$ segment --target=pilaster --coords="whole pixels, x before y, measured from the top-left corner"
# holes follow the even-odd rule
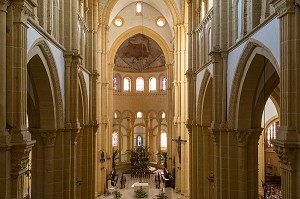
[[[299,109],[298,100],[300,96],[300,89],[297,81],[300,76],[300,72],[299,68],[300,62],[300,14],[299,1],[291,0],[272,0],[270,3],[275,7],[280,23],[280,71],[280,99],[285,99],[280,101],[280,127],[276,139],[273,143],[281,164],[282,195],[284,199],[300,198],[299,183],[300,185],[300,172],[299,161],[295,161],[299,158],[299,130],[300,125],[298,116],[300,111]]]
[[[43,141],[44,147],[44,183],[43,181],[44,189],[44,198],[50,199],[54,199],[54,177],[55,173],[54,166],[54,149],[56,137],[56,131],[54,130],[40,130],[40,133]]]
[[[7,40],[6,36],[7,28],[6,29],[7,8],[11,2],[8,0],[0,0],[0,36],[1,34],[0,41],[0,155],[2,163],[0,167],[0,198],[7,199],[5,198],[10,198],[10,164],[11,166],[10,159],[10,144],[11,138],[8,132],[6,125],[6,86],[6,67],[7,69],[6,60],[6,40]]]

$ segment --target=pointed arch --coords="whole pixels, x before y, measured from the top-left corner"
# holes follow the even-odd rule
[[[262,111],[266,101],[262,95],[270,96],[279,83],[279,66],[276,60],[271,51],[265,46],[261,43],[253,39],[251,39],[246,45],[239,59],[239,60],[232,84],[229,102],[228,118],[228,122],[229,128],[236,129],[240,126],[243,126],[250,129],[253,128],[260,128],[260,122],[257,121],[262,118],[258,115]],[[262,66],[265,59],[268,63],[267,67],[270,69],[273,68],[274,72],[268,79],[266,82],[258,82],[262,80],[263,68],[261,67],[257,67],[254,69],[253,65],[257,65]],[[251,83],[253,88],[253,86],[257,85],[252,92],[251,96],[245,97],[243,94],[247,81],[249,85],[250,74],[252,76],[251,80],[256,81]],[[241,113],[242,107],[244,108],[243,112],[248,114],[247,116],[239,117]],[[244,118],[243,125],[240,123],[243,119],[240,118]],[[257,118],[256,122],[250,118]],[[266,93],[262,94],[262,88]],[[244,104],[248,102],[248,106]],[[244,120],[248,117],[247,121]],[[249,96],[250,92],[247,92]],[[247,108],[250,111],[246,111]]]
[[[45,40],[41,38],[34,42],[32,46],[29,50],[27,56],[27,64],[29,63],[32,58],[36,55],[40,57],[43,62],[43,64],[47,73],[51,87],[51,91],[54,98],[53,97],[53,101],[55,116],[55,124],[56,128],[63,128],[64,124],[63,105],[62,92],[62,88],[61,90],[55,59],[51,50],[49,46]]]
[[[80,97],[81,97],[83,116],[83,120],[81,121],[85,124],[87,124],[89,121],[89,116],[88,112],[89,112],[88,108],[89,106],[88,93],[86,84],[83,73],[81,70],[78,75],[79,79],[79,87],[81,95]]]
[[[204,108],[204,103],[207,93],[208,84],[210,83],[212,77],[210,72],[208,71],[210,70],[206,70],[204,73],[204,74],[201,85],[199,92],[198,102],[197,107],[197,119],[196,119],[198,124],[200,124],[204,125],[203,122],[204,122],[204,118],[203,118],[205,113],[204,112],[205,106]],[[208,108],[207,106],[206,108]]]

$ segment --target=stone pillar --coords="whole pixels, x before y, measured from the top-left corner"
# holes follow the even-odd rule
[[[162,121],[160,120],[156,121],[158,122],[158,127],[157,138],[157,142],[158,156],[158,160],[157,158],[159,165],[161,162],[161,125]]]
[[[65,129],[66,129],[64,141],[65,141],[65,168],[64,173],[65,171],[64,192],[64,198],[69,198],[76,199],[76,141],[78,134],[80,130],[80,126],[78,118],[78,102],[79,82],[78,73],[80,65],[82,61],[81,56],[79,55],[77,50],[70,52],[66,52],[64,56],[65,58],[65,65],[66,69],[65,80],[66,98],[65,96],[66,104],[65,102],[66,108],[66,115],[65,113],[66,120]]]
[[[248,167],[247,158],[247,145],[248,139],[251,134],[251,132],[244,132],[238,131],[236,134],[236,135],[238,142],[238,186],[238,198],[248,199],[247,198],[247,182],[248,184],[247,175],[247,165]]]
[[[56,135],[56,131],[49,131],[41,130],[40,132],[43,139],[44,147],[44,182],[43,180],[44,190],[43,197],[49,199],[54,199],[54,178],[55,174],[54,167],[54,150]]]
[[[0,36],[1,34],[0,41],[0,69],[0,119],[0,143],[5,142],[5,138],[8,134],[6,130],[6,34],[7,28],[6,30],[6,25],[7,5],[8,7],[10,1],[8,0],[1,0],[0,3]],[[5,136],[3,141],[2,136]]]
[[[211,138],[213,143],[214,149],[214,169],[213,176],[210,176],[212,179],[214,183],[214,198],[217,199],[221,199],[221,192],[220,194],[221,187],[220,189],[221,184],[220,171],[219,172],[220,164],[220,156],[219,152],[220,148],[220,132],[215,128],[211,128],[210,130]]]
[[[5,198],[10,198],[10,169],[11,165],[10,161],[10,137],[7,131],[6,126],[6,66],[6,31],[7,31],[6,27],[6,23],[7,7],[11,1],[8,0],[0,0],[0,36],[1,34],[0,41],[0,154],[2,165],[0,171],[0,198],[7,199]]]
[[[6,83],[6,123],[11,127],[11,139],[12,143],[11,152],[11,198],[16,199],[23,198],[24,186],[24,173],[27,171],[26,166],[29,160],[29,151],[31,151],[34,143],[31,139],[31,135],[28,131],[27,126],[27,50],[27,19],[34,16],[33,10],[36,6],[35,2],[29,0],[27,1],[21,0],[19,1],[12,1],[10,6],[8,8],[6,27],[8,31],[5,32],[7,44],[5,48],[7,53],[6,66],[6,76],[8,77]]]
[[[300,153],[299,144],[299,130],[300,125],[298,116],[299,114],[299,99],[300,95],[298,78],[300,78],[300,72],[299,68],[300,62],[300,14],[299,1],[291,0],[273,0],[270,2],[275,7],[280,23],[280,50],[281,48],[280,57],[280,99],[282,99],[280,102],[280,126],[279,131],[273,144],[280,160],[282,189],[282,193],[283,199],[289,199],[300,198],[300,162],[298,161],[300,157]]]

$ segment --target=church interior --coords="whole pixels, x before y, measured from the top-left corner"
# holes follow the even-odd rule
[[[300,75],[300,0],[99,0],[0,0],[0,199],[100,199],[119,198],[194,199],[300,199],[300,105],[300,85],[297,80]]]

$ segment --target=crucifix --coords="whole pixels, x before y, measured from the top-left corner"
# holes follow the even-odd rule
[[[178,135],[178,139],[172,139],[173,142],[174,140],[177,144],[177,148],[179,160],[179,163],[181,163],[181,143],[183,142],[187,142],[187,140],[182,140],[180,135],[179,137]]]

